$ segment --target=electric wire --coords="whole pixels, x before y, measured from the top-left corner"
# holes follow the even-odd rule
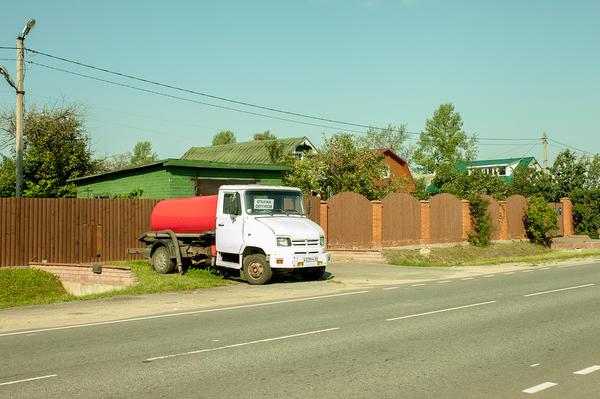
[[[126,78],[174,90],[236,104],[279,113],[305,118],[349,126],[360,127],[367,129],[374,128],[372,129],[383,130],[383,128],[372,125],[368,125],[317,116],[270,107],[228,98],[194,90],[188,89],[143,78],[120,72],[110,70],[105,68],[99,67],[43,52],[27,48],[26,51],[61,61]],[[226,107],[201,102],[201,104],[216,107],[232,111],[249,113],[253,115],[276,119],[297,123],[306,123],[300,121],[283,118],[278,118],[273,116]],[[507,138],[477,137],[477,140],[488,141],[530,141],[534,139],[518,138]],[[363,134],[366,132],[349,129],[313,124],[310,126],[324,127],[330,129],[334,129]],[[418,136],[422,133],[404,130],[406,134]],[[100,78],[90,77],[94,79]]]
[[[594,155],[593,153],[583,150],[580,149],[576,147],[566,144],[550,138],[548,138],[548,140],[554,143],[562,146],[568,148],[578,151],[584,154],[593,155]]]
[[[43,64],[33,61],[26,61],[26,63],[65,73],[98,81],[135,90],[170,98],[203,105],[220,109],[269,118],[289,122],[335,130],[352,132],[364,134],[366,132],[350,129],[343,129],[339,127],[318,124],[270,115],[219,105],[174,95],[149,89],[142,88],[97,77],[63,69]]]

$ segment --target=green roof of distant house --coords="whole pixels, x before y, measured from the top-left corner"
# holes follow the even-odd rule
[[[84,180],[88,180],[101,177],[116,176],[128,173],[155,167],[181,167],[192,168],[215,169],[259,170],[277,170],[282,171],[291,169],[289,165],[259,164],[220,162],[216,162],[196,160],[170,159],[166,159],[139,166],[126,168],[103,173],[75,178],[68,180],[71,182],[80,182]]]
[[[261,140],[259,141],[254,141],[205,147],[192,147],[182,156],[181,160],[196,160],[216,162],[252,164],[272,164],[268,149],[268,145],[274,140]],[[283,144],[284,153],[293,155],[299,146],[315,149],[315,148],[306,137],[296,137],[292,138],[276,139],[276,141]]]
[[[465,170],[469,167],[476,167],[474,168],[482,167],[497,166],[510,165],[518,162],[517,168],[525,167],[531,165],[533,160],[536,164],[537,162],[534,157],[523,157],[519,158],[511,158],[497,159],[485,160],[465,161],[457,163],[457,168],[461,170]]]

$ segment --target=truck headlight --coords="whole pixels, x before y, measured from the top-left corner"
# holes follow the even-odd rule
[[[291,239],[288,237],[277,237],[277,246],[282,246],[287,247],[291,246]]]
[[[320,236],[320,246],[324,247],[325,245],[325,238],[324,236]]]

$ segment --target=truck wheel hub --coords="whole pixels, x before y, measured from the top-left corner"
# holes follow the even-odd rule
[[[262,276],[263,272],[263,267],[261,263],[257,262],[253,262],[249,267],[249,273],[252,278],[259,278]]]

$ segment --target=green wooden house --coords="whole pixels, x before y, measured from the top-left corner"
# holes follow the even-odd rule
[[[220,162],[183,159],[167,159],[140,166],[70,180],[78,187],[77,194],[78,198],[112,198],[118,196],[126,196],[133,192],[142,190],[140,198],[155,199],[183,197],[198,195],[214,195],[222,184],[257,184],[280,185],[285,171],[290,170],[289,166],[284,165],[239,163],[224,161]]]

